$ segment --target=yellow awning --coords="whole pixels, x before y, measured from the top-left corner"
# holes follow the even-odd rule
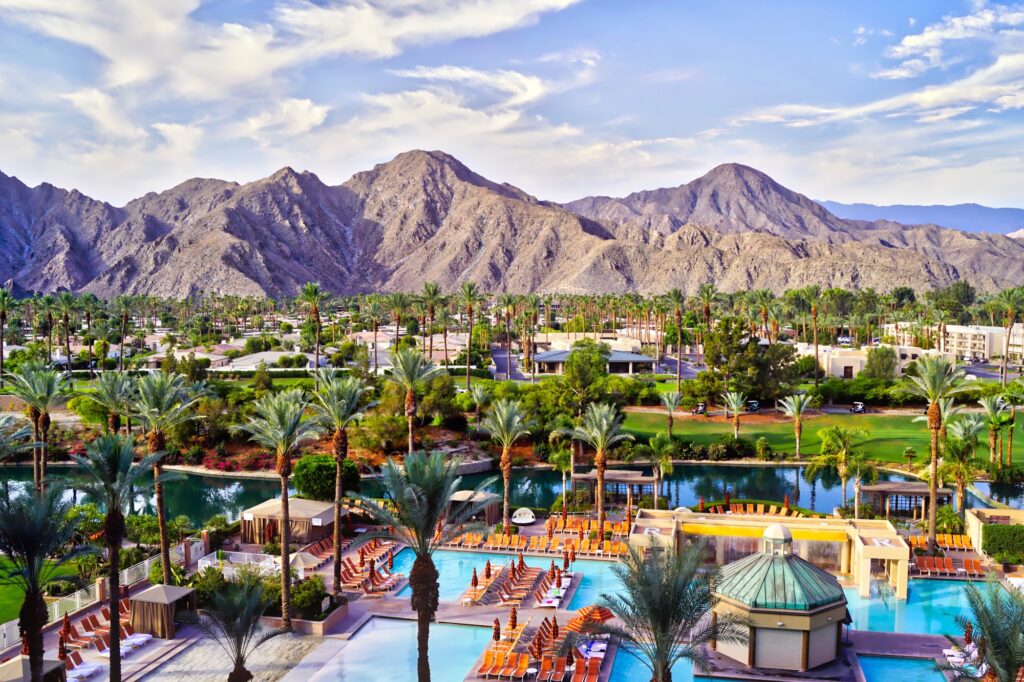
[[[764,527],[756,526],[719,524],[684,523],[681,527],[683,532],[688,535],[695,535],[762,538],[764,532]],[[846,530],[830,529],[808,529],[796,527],[790,528],[794,540],[834,542],[844,542],[849,539]]]

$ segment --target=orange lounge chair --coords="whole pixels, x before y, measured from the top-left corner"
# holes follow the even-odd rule
[[[601,667],[604,659],[602,658],[593,657],[589,659],[588,658],[585,682],[598,682],[600,675]]]
[[[562,682],[566,677],[567,657],[563,656],[556,658],[554,669],[548,679],[552,682]]]
[[[536,679],[540,681],[544,681],[549,680],[554,667],[554,659],[550,656],[544,656],[541,660],[541,664]]]
[[[915,565],[917,569],[920,574],[926,574],[930,575],[931,573],[930,567],[928,566],[924,560],[924,557],[916,556],[915,559]]]
[[[488,649],[488,650],[484,652],[484,657],[483,661],[476,671],[477,676],[485,676],[494,664],[495,654],[493,650]]]
[[[489,670],[483,675],[486,677],[497,676],[500,671],[506,666],[506,654],[502,652],[495,652],[494,662]]]

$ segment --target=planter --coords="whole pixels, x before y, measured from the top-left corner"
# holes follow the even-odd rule
[[[342,622],[348,614],[348,604],[346,603],[337,607],[332,611],[322,621],[315,621],[292,618],[292,627],[295,632],[305,634],[323,637],[336,626]],[[272,628],[281,628],[281,618],[273,616],[264,616],[259,620],[262,625]]]

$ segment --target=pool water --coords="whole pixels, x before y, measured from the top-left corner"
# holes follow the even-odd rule
[[[443,550],[434,552],[434,562],[439,574],[439,598],[443,601],[455,601],[469,588],[473,570],[475,567],[481,579],[484,565],[489,560],[495,569],[515,557],[511,555]],[[578,559],[573,565],[574,570],[582,572],[583,578],[567,608],[574,609],[596,603],[601,593],[615,592],[621,584],[612,571],[613,564],[609,562]],[[398,553],[395,558],[393,571],[409,575],[415,556],[411,550],[405,549]],[[523,558],[528,566],[548,569],[553,559],[561,567],[561,558],[527,556]],[[399,592],[398,596],[410,596],[411,588],[407,586]]]
[[[355,634],[351,640],[312,677],[310,682],[391,682],[416,679],[417,650],[416,621],[373,617]],[[490,641],[491,628],[434,623],[430,626],[429,653],[432,678],[436,680],[463,680]]]
[[[961,631],[956,622],[956,616],[970,612],[964,588],[967,581],[911,580],[909,584],[908,599],[904,601],[874,597],[868,600],[862,599],[853,588],[845,590],[854,629],[887,632],[939,635],[956,635]]]
[[[902,682],[944,682],[946,678],[944,674],[934,669],[935,661],[931,659],[919,659],[882,656],[873,656],[859,655],[859,660],[866,682],[887,682],[891,680],[898,680]]]

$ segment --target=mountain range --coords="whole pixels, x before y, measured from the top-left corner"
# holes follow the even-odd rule
[[[1024,209],[1016,208],[994,208],[973,203],[950,205],[886,205],[882,206],[864,203],[845,204],[833,201],[820,201],[819,203],[836,216],[847,219],[874,221],[883,219],[908,224],[934,224],[964,231],[1005,233],[1018,237],[1024,236]]]
[[[85,290],[106,298],[124,292],[180,297],[201,292],[277,297],[294,294],[303,282],[315,280],[337,293],[419,289],[424,281],[436,280],[449,292],[469,280],[490,291],[591,293],[662,292],[675,286],[693,292],[702,282],[713,281],[723,290],[782,289],[815,283],[824,286],[928,289],[965,279],[984,291],[1024,283],[1024,242],[1001,235],[963,232],[936,226],[843,219],[807,197],[782,186],[763,173],[739,164],[724,164],[688,184],[615,198],[593,196],[562,204],[541,200],[512,185],[490,181],[444,152],[409,151],[333,187],[312,174],[287,168],[248,184],[196,177],[163,192],[147,194],[120,208],[46,183],[32,188],[0,172],[0,281],[23,291]]]

